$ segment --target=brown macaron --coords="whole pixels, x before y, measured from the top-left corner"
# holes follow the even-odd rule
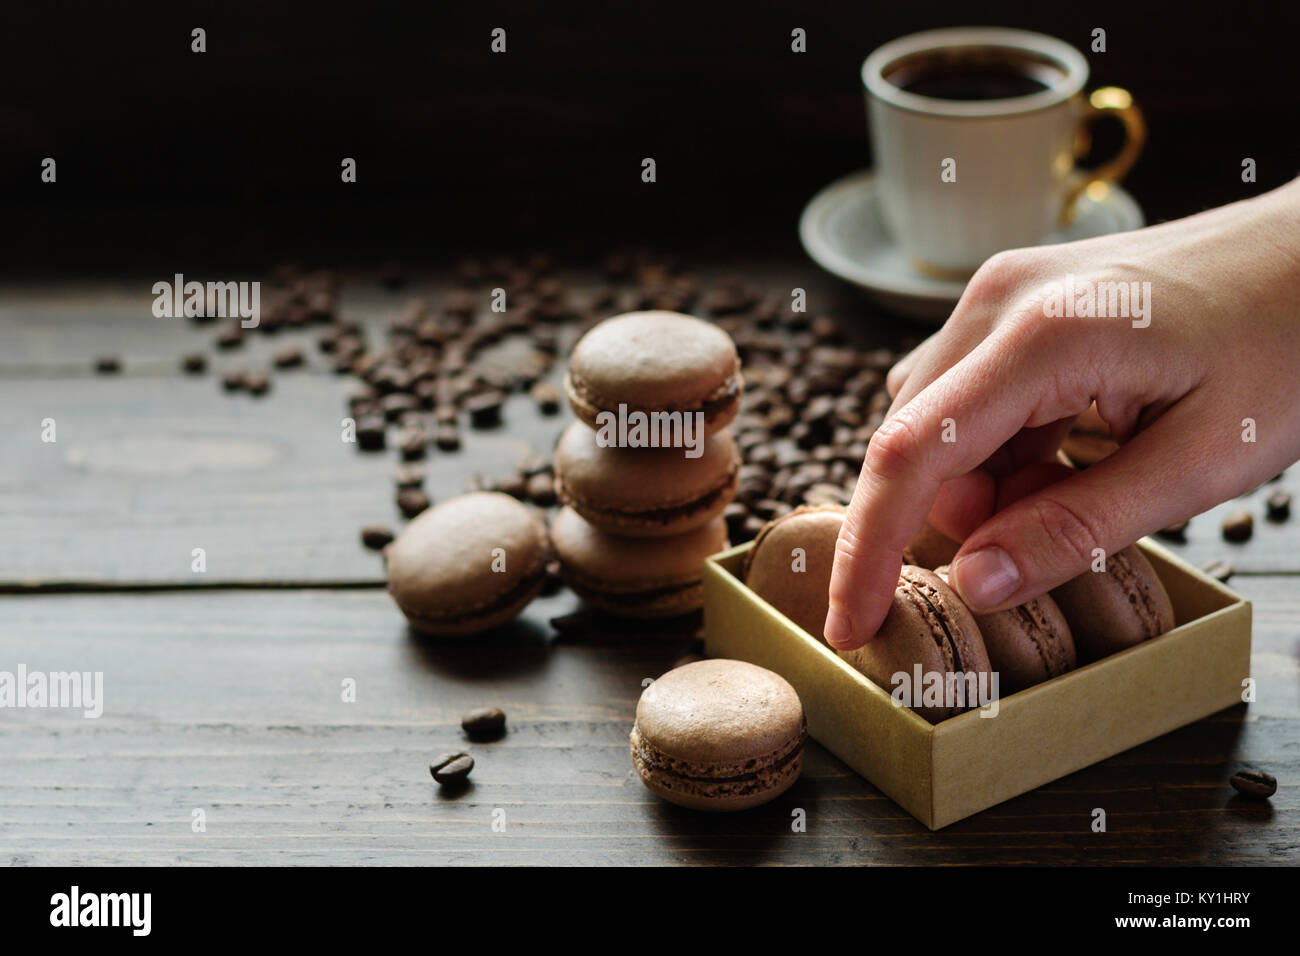
[[[1076,649],[1069,624],[1055,601],[1046,593],[1019,606],[994,613],[974,615],[983,639],[992,669],[998,676],[1000,694],[1006,696],[1073,670],[1077,662]],[[935,568],[935,574],[948,584],[948,566]]]
[[[703,567],[705,558],[727,548],[726,523],[719,517],[685,534],[664,538],[632,538],[612,535],[593,526],[571,508],[565,506],[552,521],[551,537],[564,581],[590,605],[619,616],[633,618],[663,618],[698,610],[703,604]]]
[[[418,515],[386,550],[389,592],[414,629],[435,635],[456,636],[483,632],[510,621],[538,594],[545,580],[548,551],[546,528],[539,514],[506,494],[479,491],[448,500]]]
[[[747,587],[813,637],[824,642],[823,630],[828,608],[828,592],[837,539],[846,513],[844,506],[825,505],[815,507],[803,506],[769,522],[762,528],[746,556],[743,573]]]
[[[616,534],[638,537],[659,537],[680,534],[705,524],[719,516],[735,495],[741,459],[734,440],[726,430],[700,440],[695,457],[688,457],[689,448],[627,448],[599,445],[596,433],[581,422],[574,422],[562,435],[555,451],[556,488],[562,500],[598,528]]]
[[[800,701],[791,685],[777,674],[752,664],[733,660],[705,660],[677,667],[651,683],[641,694],[629,740],[635,770],[647,788],[672,803],[689,808],[716,811],[744,810],[770,801],[788,789],[801,774],[807,727]]]
[[[991,666],[982,636],[973,615],[952,589],[931,570],[905,564],[901,570],[892,605],[876,634],[862,648],[838,652],[843,659],[887,692],[910,691],[910,708],[926,720],[934,724],[979,705],[977,694],[992,692]],[[932,700],[924,693],[931,681],[942,683],[945,693]],[[922,687],[915,686],[918,667],[922,678]],[[947,695],[946,691],[951,686],[961,697]],[[906,680],[899,686],[894,680],[896,673]]]
[[[564,385],[574,412],[595,430],[602,426],[598,418],[603,411],[617,417],[621,406],[626,413],[682,412],[701,413],[707,434],[725,427],[737,414],[743,389],[739,357],[733,342],[721,329],[705,321],[674,312],[652,311],[618,315],[597,324],[577,342],[570,357]]]
[[[1061,450],[1076,467],[1085,468],[1102,460],[1118,449],[1119,445],[1113,436],[1108,424],[1101,416],[1095,403],[1081,414],[1076,419],[1062,442]]]
[[[904,560],[929,570],[950,563],[961,545],[926,522],[904,551]]]
[[[1052,590],[1051,595],[1069,622],[1081,662],[1090,662],[1128,648],[1164,633],[1175,626],[1175,618],[1170,597],[1152,565],[1136,545],[1131,545],[1107,557],[1104,573],[1088,571]]]

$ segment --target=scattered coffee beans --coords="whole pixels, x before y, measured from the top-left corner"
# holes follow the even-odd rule
[[[1221,583],[1226,583],[1236,571],[1228,562],[1221,560],[1215,560],[1202,565],[1201,570]]]
[[[114,374],[120,372],[121,368],[121,361],[119,357],[110,355],[106,355],[97,357],[93,366],[97,374]]]
[[[257,396],[265,395],[271,389],[271,382],[270,377],[262,373],[248,373],[244,379],[244,387],[251,394]]]
[[[188,374],[199,374],[205,371],[207,366],[207,360],[205,355],[200,352],[191,352],[183,356],[181,362],[181,367],[184,372]]]
[[[463,715],[461,721],[462,730],[472,739],[480,741],[496,739],[504,733],[506,721],[506,714],[500,708],[479,708],[468,712]]]
[[[1247,769],[1234,774],[1230,779],[1231,786],[1243,796],[1255,799],[1268,799],[1276,793],[1277,787],[1276,778],[1269,774],[1255,769]]]
[[[1188,520],[1157,531],[1156,534],[1164,539],[1180,543],[1185,543],[1186,539],[1186,532],[1189,526]]]
[[[301,365],[304,361],[304,355],[302,349],[295,345],[290,345],[277,350],[273,357],[273,364],[279,368],[288,368]]]
[[[403,516],[409,519],[417,516],[429,507],[431,502],[429,497],[422,489],[408,487],[399,489],[396,496],[396,503]]]
[[[1291,506],[1291,494],[1285,490],[1279,489],[1271,493],[1266,501],[1267,517],[1271,522],[1283,522],[1289,519]]]
[[[1250,539],[1253,533],[1253,518],[1249,511],[1238,511],[1232,513],[1225,518],[1222,525],[1222,534],[1225,539],[1231,542],[1238,543],[1244,542]]]
[[[501,423],[501,412],[505,397],[504,393],[498,390],[490,390],[471,396],[465,401],[464,406],[470,417],[471,425],[477,428],[493,427]]]
[[[242,371],[232,370],[224,373],[222,377],[222,386],[226,391],[231,392],[242,390],[245,386],[245,375]]]
[[[387,527],[379,525],[370,525],[363,527],[361,533],[362,542],[366,547],[373,550],[381,550],[394,540],[394,533]]]
[[[443,754],[430,763],[430,772],[434,780],[444,786],[463,785],[467,780],[475,765],[473,758],[463,752]]]

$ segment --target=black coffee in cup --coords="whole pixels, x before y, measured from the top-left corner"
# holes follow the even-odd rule
[[[884,75],[889,82],[909,93],[943,100],[974,101],[1010,99],[1029,95],[1051,89],[1065,77],[1064,71],[1054,62],[1029,56],[1023,51],[991,47],[949,47],[915,54],[890,64]]]

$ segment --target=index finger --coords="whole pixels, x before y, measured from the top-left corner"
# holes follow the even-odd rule
[[[920,530],[944,482],[975,469],[1026,425],[1035,426],[1073,414],[1060,408],[1080,401],[1043,387],[1047,370],[1039,353],[1025,347],[1009,347],[1002,341],[1010,332],[995,333],[892,414],[873,435],[837,544],[829,591],[829,610],[823,633],[833,648],[848,650],[863,645],[875,633],[890,607],[905,547]],[[1002,387],[1008,379],[1019,382],[1015,390]]]

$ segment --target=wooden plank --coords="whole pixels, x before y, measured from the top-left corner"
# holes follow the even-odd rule
[[[383,580],[380,562],[356,543],[360,525],[376,521],[400,526],[389,479],[396,454],[363,455],[339,441],[339,424],[353,379],[333,376],[315,349],[313,332],[250,336],[243,350],[212,354],[213,371],[199,379],[181,375],[176,364],[181,353],[205,346],[210,329],[151,316],[148,280],[130,283],[0,288],[0,436],[5,448],[5,467],[0,473],[0,512],[11,546],[0,552],[0,587],[125,585],[178,586],[226,583],[373,583]],[[1194,564],[1225,557],[1242,572],[1300,572],[1300,518],[1279,525],[1264,521],[1262,500],[1274,486],[1267,485],[1243,501],[1227,503],[1192,521],[1186,544],[1170,546]],[[541,417],[527,400],[516,395],[507,408],[505,427],[483,433],[464,428],[465,448],[459,453],[430,452],[429,490],[437,501],[461,492],[476,474],[500,478],[531,453],[547,453],[569,416]],[[887,318],[860,303],[853,292],[803,268],[775,263],[761,275],[769,291],[806,285],[813,310],[837,313],[864,342],[879,343],[917,334],[917,326]],[[437,300],[447,283],[429,280],[394,294],[363,275],[344,282],[342,315],[365,321],[378,344],[388,323],[414,295]],[[278,374],[271,394],[261,399],[223,395],[217,380],[224,368],[268,368],[272,349],[292,340],[302,344],[312,363],[307,369]],[[1218,533],[1222,514],[1243,506],[1256,513],[1256,534],[1247,545],[1229,545]],[[126,374],[109,378],[89,374],[96,354],[122,355]],[[207,575],[190,572],[191,551],[198,546],[207,550]],[[39,441],[45,418],[57,422],[58,443]],[[594,283],[588,272],[573,280],[580,296]]]
[[[94,720],[63,710],[0,710],[0,860],[21,864],[160,863],[877,864],[1061,863],[1270,864],[1300,862],[1300,702],[1295,697],[1300,600],[1293,578],[1253,576],[1239,583],[1255,604],[1255,665],[1259,702],[1229,710],[932,834],[824,751],[811,747],[804,776],[787,795],[765,808],[735,816],[682,811],[652,798],[633,775],[625,744],[641,685],[693,646],[691,635],[610,627],[590,640],[556,639],[537,621],[573,606],[566,594],[537,602],[531,622],[481,641],[436,642],[413,638],[383,592],[308,590],[13,596],[0,599],[0,669],[104,671],[105,714]],[[477,761],[471,789],[455,798],[439,793],[427,776],[427,762],[437,752],[464,745],[457,722],[464,708],[499,705],[509,714],[509,734],[497,743],[469,745]],[[1259,766],[1278,776],[1281,788],[1269,805],[1235,799],[1226,778],[1241,765]],[[1089,829],[1096,806],[1108,811],[1108,833]],[[357,680],[356,704],[339,699],[344,678]],[[791,833],[791,812],[807,811],[807,833]],[[207,833],[189,829],[195,808],[207,814]],[[496,809],[505,813],[505,833],[490,826]]]
[[[0,554],[0,582],[10,585],[91,584],[209,585],[224,582],[383,582],[382,561],[359,543],[359,528],[372,521],[400,527],[391,474],[398,460],[394,452],[366,454],[340,438],[347,385],[331,377],[301,374],[278,376],[273,393],[261,399],[222,396],[212,377],[193,380],[164,377],[35,379],[1,386],[9,396],[20,389],[21,401],[0,401],[0,434],[5,435],[7,467],[0,476],[0,515],[8,539]],[[563,426],[563,419],[539,417],[527,397],[515,396],[505,410],[511,430],[463,431],[464,450],[459,453],[430,452],[428,488],[435,501],[462,492],[475,474],[503,477],[531,453],[547,451]],[[191,555],[194,548],[206,549],[207,572],[193,573]],[[45,417],[57,422],[57,443],[39,440]]]

